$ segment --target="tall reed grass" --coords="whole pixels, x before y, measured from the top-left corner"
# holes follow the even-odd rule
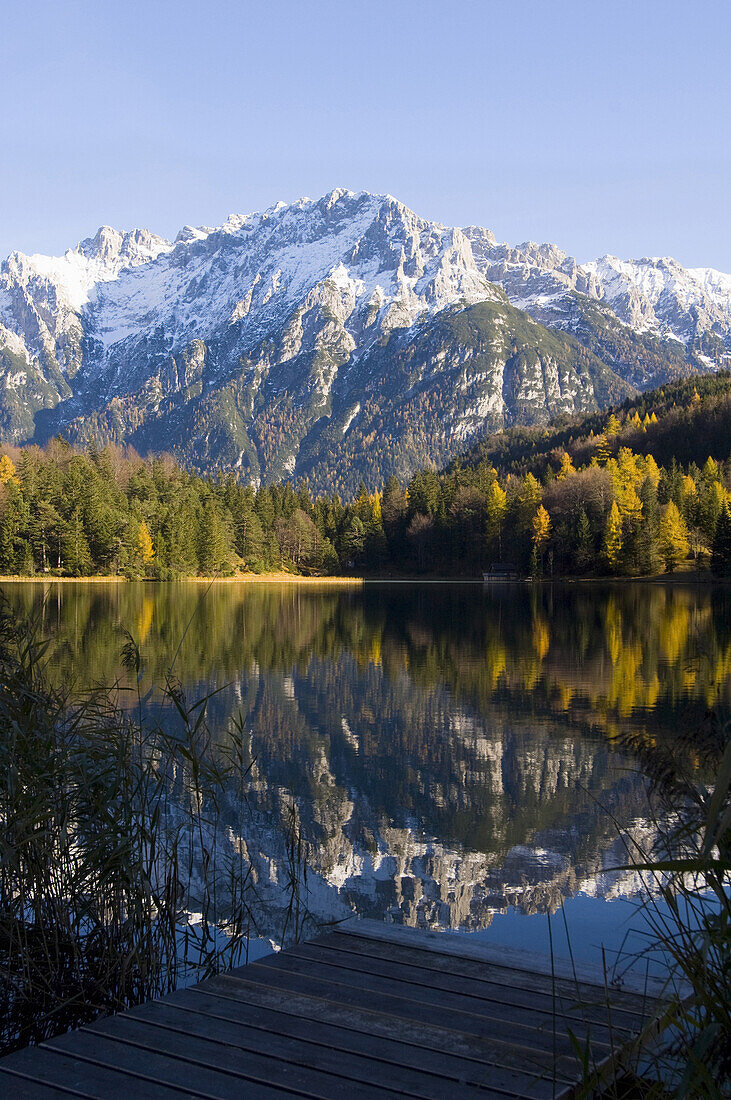
[[[31,627],[17,622],[0,603],[0,1053],[48,1038],[106,1013],[121,1010],[246,960],[249,933],[257,930],[251,868],[236,844],[224,844],[223,796],[244,806],[248,768],[241,728],[236,723],[215,738],[206,719],[208,696],[189,704],[180,685],[170,673],[163,692],[164,721],[150,719],[150,699],[141,695],[141,655],[130,637],[122,655],[134,687],[132,705],[119,689],[94,691],[77,700],[52,685],[45,663],[46,645]],[[302,918],[300,893],[303,846],[292,820],[291,903],[287,920],[296,927]]]
[[[650,796],[658,838],[651,852],[635,847],[626,868],[643,876],[647,897],[642,909],[648,943],[644,955],[662,960],[667,968],[664,994],[655,1015],[635,1046],[631,1093],[626,1091],[627,1077],[613,1095],[722,1098],[731,1096],[731,724],[710,711],[703,728],[681,733],[671,741],[649,744],[641,738],[627,740],[651,782]]]

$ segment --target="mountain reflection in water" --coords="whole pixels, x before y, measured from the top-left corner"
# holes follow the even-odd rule
[[[285,893],[287,824],[293,801],[300,826],[310,845],[307,905],[317,918],[336,919],[351,913],[435,927],[479,929],[510,904],[529,912],[546,911],[578,891],[606,897],[630,896],[639,889],[634,877],[609,870],[626,858],[615,822],[643,843],[651,843],[644,782],[633,760],[617,747],[625,732],[638,732],[650,743],[700,725],[709,706],[727,706],[731,698],[731,589],[709,585],[607,584],[524,586],[366,584],[363,590],[222,583],[208,589],[189,583],[100,585],[4,584],[5,596],[24,614],[36,611],[52,643],[49,659],[55,675],[80,689],[123,680],[119,657],[125,628],[141,643],[147,682],[160,684],[180,643],[174,669],[190,699],[220,687],[210,704],[210,724],[222,736],[233,713],[241,715],[253,764],[249,805],[228,807],[229,842],[249,857],[274,935]]]

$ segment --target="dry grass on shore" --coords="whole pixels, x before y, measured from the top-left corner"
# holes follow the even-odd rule
[[[362,577],[324,576],[304,576],[281,572],[259,574],[253,573],[242,573],[227,577],[193,576],[176,578],[176,582],[201,584],[260,583],[280,584],[285,583],[300,585],[346,587],[361,587],[364,583]],[[31,575],[0,575],[0,584],[11,583],[42,583],[47,584],[86,583],[108,584],[127,583],[128,578],[118,575],[99,575],[72,577],[66,576],[51,576],[47,574]],[[154,578],[139,578],[143,580],[154,581]]]

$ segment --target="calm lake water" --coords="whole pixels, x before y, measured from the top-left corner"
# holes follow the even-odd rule
[[[611,870],[627,858],[616,825],[645,844],[652,841],[643,776],[621,742],[628,732],[653,742],[700,726],[709,706],[727,708],[731,699],[731,588],[648,584],[524,585],[368,584],[362,589],[222,583],[208,589],[192,584],[3,584],[12,606],[37,615],[50,638],[53,674],[81,688],[124,680],[119,657],[127,628],[141,644],[147,682],[161,684],[177,648],[175,671],[190,699],[220,687],[210,704],[210,725],[223,731],[234,714],[241,716],[254,763],[248,805],[227,808],[230,843],[244,843],[272,924],[263,932],[276,938],[287,872],[286,834],[293,801],[310,852],[306,905],[319,920],[361,915],[422,926],[475,932],[502,943],[547,946],[547,914],[565,899],[575,954],[588,958],[600,941],[616,947],[634,911],[639,884],[632,875]]]

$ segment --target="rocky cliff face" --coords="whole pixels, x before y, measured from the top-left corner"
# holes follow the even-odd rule
[[[460,230],[427,222],[390,197],[336,190],[315,202],[280,203],[264,213],[232,217],[219,229],[184,227],[173,243],[139,229],[125,235],[107,227],[60,258],[12,254],[0,269],[0,438],[14,442],[41,441],[60,431],[74,440],[127,441],[144,451],[169,450],[199,469],[231,468],[256,481],[307,475],[316,486],[352,491],[362,477],[374,483],[394,472],[407,477],[420,463],[443,460],[487,432],[511,423],[541,423],[562,412],[588,411],[663,379],[724,364],[731,346],[731,278],[712,271],[686,271],[672,261],[619,262],[608,257],[583,267],[552,245],[503,246],[484,228]]]

